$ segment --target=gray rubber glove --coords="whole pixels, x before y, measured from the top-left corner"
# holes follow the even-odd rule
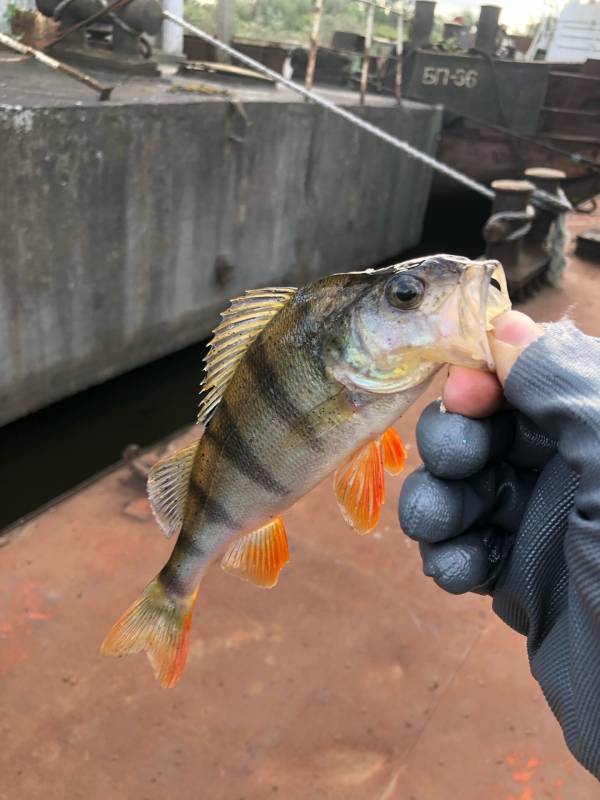
[[[400,497],[399,519],[406,534],[420,542],[425,574],[452,593],[475,591],[492,594],[494,611],[510,626],[526,636],[531,670],[562,727],[570,751],[594,775],[600,779],[600,340],[585,336],[567,322],[546,326],[546,334],[525,349],[510,371],[504,387],[505,396],[516,411],[503,411],[483,421],[441,412],[438,403],[425,409],[417,428],[417,443],[425,466],[407,478]]]

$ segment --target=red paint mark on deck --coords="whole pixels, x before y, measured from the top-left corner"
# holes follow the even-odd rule
[[[534,789],[531,783],[534,779],[537,768],[541,766],[542,762],[538,757],[528,756],[519,752],[513,752],[506,755],[504,760],[507,766],[511,768],[511,776],[514,781],[521,784],[526,784],[516,794],[510,793],[505,800],[534,800]]]
[[[515,781],[522,783],[528,783],[533,776],[533,771],[518,771],[512,773],[512,776]]]

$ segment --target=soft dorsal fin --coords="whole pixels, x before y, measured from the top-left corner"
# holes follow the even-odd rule
[[[222,568],[226,571],[262,587],[271,588],[277,584],[280,572],[289,560],[289,551],[287,537],[284,525],[280,518],[276,518],[268,524],[236,541],[223,557]]]
[[[205,361],[205,376],[201,388],[203,395],[200,405],[198,417],[198,423],[206,424],[220,400],[231,377],[246,350],[260,332],[297,290],[292,287],[270,287],[247,291],[243,296],[233,299],[230,306],[222,315],[222,320],[214,330]]]
[[[194,459],[199,442],[195,442],[190,445],[158,461],[151,469],[148,476],[147,487],[148,496],[152,510],[157,521],[168,539],[182,526],[185,509],[185,505]]]

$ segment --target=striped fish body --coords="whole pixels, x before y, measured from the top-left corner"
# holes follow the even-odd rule
[[[179,679],[186,657],[191,619],[202,573],[217,552],[230,544],[223,561],[224,568],[262,586],[274,586],[289,553],[281,513],[328,475],[335,471],[334,489],[345,518],[362,534],[376,526],[383,497],[383,468],[396,473],[405,459],[402,444],[390,427],[418,396],[444,362],[484,367],[488,353],[485,331],[487,319],[509,307],[505,280],[497,262],[473,263],[459,257],[441,256],[378,270],[330,276],[300,290],[278,289],[257,290],[233,301],[214,337],[208,357],[201,418],[206,427],[200,441],[156,464],[149,477],[149,497],[165,535],[179,534],[169,561],[135,604],[115,624],[103,644],[103,652],[116,655],[145,650],[162,685],[173,686]]]
[[[274,318],[251,345],[240,363],[200,441],[192,470],[185,520],[174,551],[162,574],[170,590],[185,594],[194,588],[204,567],[229,539],[241,533],[253,530],[281,513],[316,485],[362,444],[375,438],[391,426],[424,389],[424,383],[398,394],[370,396],[363,392],[352,392],[329,375],[322,356],[322,328],[316,324],[318,311],[310,297],[295,296]],[[438,366],[432,366],[423,380],[427,381]],[[328,283],[334,291],[339,281],[331,278]]]

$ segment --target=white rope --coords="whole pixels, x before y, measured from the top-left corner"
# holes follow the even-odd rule
[[[309,100],[363,129],[402,151],[410,157],[419,160],[439,172],[490,199],[494,198],[495,194],[491,189],[443,163],[345,109],[326,99],[315,92],[295,83],[255,60],[168,11],[162,11],[163,17],[189,31],[205,41],[222,50],[239,61],[299,94]]]

